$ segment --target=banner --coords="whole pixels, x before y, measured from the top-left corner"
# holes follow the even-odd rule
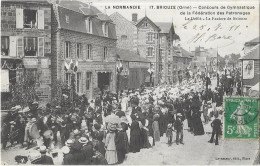
[[[254,60],[244,60],[243,63],[243,79],[253,79],[254,77]]]

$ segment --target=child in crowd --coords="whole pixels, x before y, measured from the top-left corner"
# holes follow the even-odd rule
[[[172,143],[173,132],[172,125],[170,122],[167,127],[166,134],[166,135],[168,139],[168,145],[170,146]]]
[[[176,144],[178,145],[179,143],[184,144],[183,141],[183,124],[182,117],[181,113],[178,113],[177,116],[177,118],[175,122],[174,127],[176,131]]]

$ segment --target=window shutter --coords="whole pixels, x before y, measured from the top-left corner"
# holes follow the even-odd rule
[[[16,9],[16,28],[23,29],[23,22],[24,24],[23,15],[23,9]]]
[[[43,57],[44,55],[44,37],[38,37],[38,55],[39,57]]]
[[[38,19],[38,29],[44,29],[44,10],[39,10],[37,11]]]
[[[17,55],[16,54],[17,48],[16,50],[17,44],[17,40],[16,36],[10,36],[10,41],[9,46],[10,50],[9,48],[10,52],[10,56],[12,57],[16,57]]]
[[[23,57],[24,55],[24,42],[23,37],[17,37],[17,57]]]

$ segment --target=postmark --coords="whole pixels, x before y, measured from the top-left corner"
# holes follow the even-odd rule
[[[229,139],[258,139],[259,137],[259,100],[258,98],[242,97],[225,97],[224,99],[225,107],[224,105],[225,110],[224,123],[224,138]]]

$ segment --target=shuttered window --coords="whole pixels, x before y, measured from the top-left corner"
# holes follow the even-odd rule
[[[38,44],[37,44],[38,42],[36,37],[24,37],[24,56],[37,56],[38,46],[37,48]],[[20,45],[19,41],[18,44],[19,45]]]
[[[9,36],[1,36],[1,54],[5,56],[8,56],[9,54],[9,47],[10,43],[9,45],[10,40],[9,42]]]
[[[22,9],[16,9],[16,27],[17,29],[30,28],[44,29],[44,10],[40,10]]]

